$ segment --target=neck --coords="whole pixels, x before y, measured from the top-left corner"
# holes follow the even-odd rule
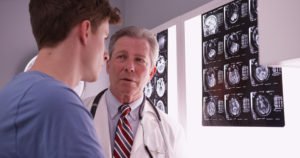
[[[43,48],[39,51],[38,56],[34,64],[30,70],[33,70],[43,72],[59,81],[63,82],[63,83],[72,88],[73,88],[78,84],[81,79],[80,72],[78,71],[80,66],[79,65],[79,60],[75,60],[77,59],[79,53],[74,51],[76,46],[71,47],[67,44],[63,43],[65,44],[61,44],[54,48]]]
[[[136,93],[138,94],[133,94],[129,92],[118,92],[114,91],[111,89],[110,89],[112,94],[116,97],[119,102],[123,104],[129,104],[137,100],[141,97],[142,97],[143,93],[144,92]]]

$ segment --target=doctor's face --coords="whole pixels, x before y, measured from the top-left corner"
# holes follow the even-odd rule
[[[126,102],[130,103],[130,102],[134,101],[143,95],[143,90],[147,82],[151,80],[155,72],[155,67],[151,67],[150,53],[150,45],[146,39],[123,36],[117,40],[113,48],[113,51],[111,57],[107,63],[107,71],[109,75],[110,83],[110,89],[115,96],[122,102]],[[124,97],[126,98],[124,101]]]

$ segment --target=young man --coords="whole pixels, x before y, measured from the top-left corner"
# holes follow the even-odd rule
[[[80,80],[87,81],[96,81],[104,61],[104,41],[107,37],[109,32],[109,23],[113,24],[119,22],[120,18],[118,9],[111,7],[108,0],[31,0],[29,6],[32,28],[39,50],[38,56],[30,71],[17,75],[0,93],[0,158],[7,158],[17,157],[28,158],[103,158],[103,152],[95,133],[90,113],[84,107],[79,97],[72,89],[77,85]]]
[[[154,35],[148,30],[136,27],[126,27],[115,33],[111,38],[109,46],[109,52],[110,58],[107,63],[107,71],[109,75],[110,85],[108,90],[104,91],[96,97],[89,98],[85,101],[94,116],[96,130],[104,149],[105,157],[110,158],[146,158],[150,157],[181,158],[185,158],[185,141],[182,127],[175,122],[171,121],[166,114],[156,109],[150,102],[146,100],[144,95],[143,90],[146,85],[151,79],[155,73],[156,69],[155,65],[158,54],[158,44]]]

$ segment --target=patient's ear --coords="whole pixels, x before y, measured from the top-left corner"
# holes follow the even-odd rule
[[[88,41],[88,39],[92,31],[91,32],[92,27],[91,29],[91,22],[89,20],[86,20],[82,21],[79,25],[79,34],[80,40],[84,46],[85,45],[86,45]]]

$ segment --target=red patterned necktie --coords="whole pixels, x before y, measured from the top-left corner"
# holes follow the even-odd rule
[[[130,105],[123,105],[120,107],[121,115],[121,116],[118,122],[115,136],[113,156],[115,158],[129,158],[130,156],[131,149],[133,142],[133,134],[132,129],[126,117],[124,116],[126,116],[130,113],[131,109],[129,106]]]

